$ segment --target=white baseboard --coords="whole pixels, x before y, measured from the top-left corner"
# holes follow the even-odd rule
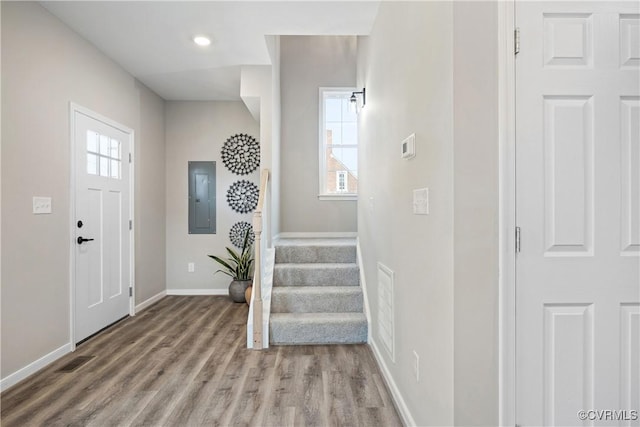
[[[409,410],[405,401],[400,392],[387,367],[383,357],[382,357],[375,340],[371,339],[369,343],[374,355],[383,375],[383,379],[388,388],[391,392],[392,398],[404,425],[407,426],[416,426],[416,423]]]
[[[228,289],[167,289],[166,295],[183,296],[204,296],[219,295],[224,296],[228,295]]]
[[[68,343],[49,353],[37,360],[0,380],[0,392],[4,392],[5,390],[21,381],[65,355],[71,352],[71,344]]]
[[[135,306],[135,312],[136,314],[143,310],[147,308],[167,295],[167,291],[165,290],[151,297],[139,304]]]
[[[298,238],[357,238],[357,232],[282,232],[275,236],[274,241],[279,239]]]

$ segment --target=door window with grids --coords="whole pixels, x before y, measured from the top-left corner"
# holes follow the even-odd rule
[[[98,133],[89,129],[87,132],[87,174],[117,179],[121,179],[121,152],[120,141]]]
[[[320,88],[319,146],[320,150],[319,180],[320,184],[319,194],[320,199],[353,199],[357,196],[358,180],[358,145],[357,114],[349,108],[351,94],[356,89],[348,88]]]

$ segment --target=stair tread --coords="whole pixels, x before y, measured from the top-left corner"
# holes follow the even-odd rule
[[[362,291],[359,286],[342,286],[327,285],[323,286],[279,286],[273,287],[273,294],[285,293],[298,294],[360,294]]]
[[[276,263],[274,268],[299,268],[303,269],[326,268],[343,268],[341,269],[350,268],[357,268],[357,263]]]
[[[340,323],[346,321],[361,321],[366,322],[366,317],[364,313],[360,312],[320,312],[318,313],[273,313],[269,316],[272,322],[294,322],[303,323],[319,321],[325,323]]]
[[[292,238],[288,239],[280,239],[273,243],[275,247],[302,246],[316,247],[325,246],[356,246],[357,244],[355,239],[351,238],[338,238],[334,239],[316,238]]]

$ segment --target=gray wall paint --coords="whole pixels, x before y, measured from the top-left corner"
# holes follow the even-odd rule
[[[226,255],[225,247],[231,246],[228,235],[231,226],[238,221],[252,222],[252,214],[239,214],[231,209],[226,200],[227,190],[232,183],[240,179],[250,180],[259,186],[259,171],[243,176],[234,175],[223,165],[221,157],[221,148],[228,137],[238,133],[247,133],[259,139],[259,126],[242,102],[185,102],[171,101],[166,103],[166,211],[167,219],[166,269],[167,289],[202,289],[226,291],[230,282],[229,277],[220,273],[213,275],[219,267],[207,254]],[[216,189],[217,235],[188,235],[188,184],[187,179],[188,161],[216,161]],[[190,262],[195,262],[195,272],[189,273],[186,266]]]
[[[497,4],[487,2],[465,2],[383,3],[370,37],[359,38],[358,83],[367,87],[367,105],[359,119],[362,140],[358,227],[372,318],[373,340],[418,425],[498,425],[498,241]],[[392,362],[381,345],[378,330],[376,264],[378,260],[396,272],[395,306],[396,360]],[[412,190],[427,186],[430,191],[430,215],[417,217],[411,213]],[[412,132],[416,132],[416,157],[409,161],[399,159],[400,141]],[[413,349],[420,355],[420,381],[416,382],[413,373]]]
[[[281,232],[354,232],[357,228],[356,201],[318,201],[319,186],[318,145],[318,119],[319,115],[318,98],[318,87],[354,87],[356,82],[356,39],[352,37],[320,36],[282,36],[280,41],[281,105],[281,210]]]
[[[136,222],[141,226],[136,231],[136,264],[151,264],[136,271],[138,302],[164,288],[164,181],[156,178],[163,175],[164,152],[162,100],[36,3],[28,2],[2,2],[2,208],[2,298],[1,331],[2,357],[1,374],[3,378],[69,342],[69,285],[70,199],[69,188],[70,170],[69,103],[74,102],[134,129],[136,150],[139,156],[136,171]],[[49,215],[31,215],[32,197],[37,195],[53,197],[53,213]]]
[[[498,37],[497,2],[454,2],[454,189],[454,242],[455,386],[455,425],[498,425],[498,215],[499,211],[498,190]]]
[[[166,244],[165,181],[165,130],[164,115],[165,101],[154,93],[141,86],[140,97],[140,129],[136,137],[135,165],[136,169],[136,200],[135,223],[136,253],[136,305],[166,290],[166,271],[165,248]]]
[[[452,2],[382,2],[370,37],[359,38],[358,55],[358,85],[367,88],[367,103],[359,117],[361,149],[359,160],[360,191],[358,206],[358,229],[372,319],[373,340],[418,425],[453,425],[453,164],[452,81]],[[379,340],[376,262],[381,262],[395,272],[395,363],[390,359]],[[412,190],[428,186],[430,193],[430,215],[424,216],[412,215]],[[400,142],[411,133],[416,134],[416,157],[411,160],[400,159]],[[416,381],[413,372],[413,350],[420,355],[420,381]]]

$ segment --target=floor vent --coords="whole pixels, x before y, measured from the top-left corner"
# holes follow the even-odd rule
[[[378,262],[378,326],[379,336],[383,345],[390,355],[393,362],[395,362],[394,327],[394,273],[387,267]]]
[[[57,372],[63,372],[68,373],[74,371],[85,364],[91,360],[95,356],[77,356],[68,363],[59,369]]]

